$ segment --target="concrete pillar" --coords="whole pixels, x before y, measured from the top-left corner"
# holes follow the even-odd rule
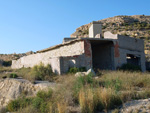
[[[101,38],[102,34],[102,27],[100,23],[99,22],[95,22],[93,21],[89,29],[89,38]]]

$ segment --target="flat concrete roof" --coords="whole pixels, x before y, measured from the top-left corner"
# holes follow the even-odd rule
[[[75,42],[86,40],[93,41],[98,41],[99,42],[100,41],[105,42],[103,41],[107,42],[105,41],[109,42],[112,41],[110,42],[117,40],[115,39],[107,39],[93,38],[74,38],[74,40],[69,41],[62,44],[59,44],[45,49],[37,51],[37,53],[41,53],[49,51],[63,46],[71,44]],[[67,38],[66,37],[66,39],[67,39]],[[68,37],[68,39],[69,39],[69,38]]]

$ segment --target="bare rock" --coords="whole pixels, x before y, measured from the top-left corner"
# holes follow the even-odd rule
[[[90,69],[86,72],[86,75],[91,74],[94,76],[97,74],[95,72],[92,68]]]
[[[77,72],[75,75],[75,77],[84,76],[86,75],[86,72]]]
[[[0,79],[0,108],[2,108],[6,106],[10,100],[12,100],[16,99],[24,92],[28,93],[27,94],[27,96],[35,96],[37,92],[41,90],[45,90],[49,88],[54,88],[56,84],[54,83],[47,82],[43,82],[37,81],[37,83],[36,84],[32,84],[30,81],[23,79],[12,79],[8,78],[10,79]]]

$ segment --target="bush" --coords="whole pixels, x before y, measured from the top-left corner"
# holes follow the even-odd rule
[[[141,71],[141,70],[140,66],[135,65],[128,63],[127,64],[123,64],[120,68],[120,70],[131,71]]]
[[[89,74],[85,76],[81,76],[77,77],[75,83],[74,81],[73,94],[74,98],[77,103],[78,103],[77,97],[78,97],[80,89],[81,89],[86,86],[95,87],[93,86],[97,87],[98,85],[97,81],[93,79],[93,75],[91,74]]]
[[[32,68],[23,68],[25,67],[18,69],[16,71],[19,76],[24,78],[25,79],[26,79],[32,82],[33,84],[36,78],[35,75],[31,73]]]
[[[37,109],[39,109],[41,105],[44,101],[43,99],[39,97],[35,97],[32,102],[33,107]]]
[[[11,66],[12,65],[12,61],[3,61],[3,64],[2,65],[6,67]]]
[[[35,79],[40,80],[45,80],[46,75],[47,76],[51,76],[54,75],[52,71],[51,66],[48,64],[47,66],[43,66],[45,65],[41,63],[40,65],[37,65],[32,68],[31,72],[34,76],[35,74]]]
[[[11,73],[9,76],[9,78],[17,78],[19,76],[15,73]]]
[[[10,102],[9,102],[7,106],[7,110],[11,112],[17,111],[20,107],[19,101],[18,100],[14,100]]]
[[[32,100],[32,98],[18,98],[18,99],[10,101],[7,106],[8,107],[6,107],[9,112],[13,112],[19,110],[20,108],[24,108],[31,104]]]
[[[40,91],[37,93],[37,97],[41,98],[41,99],[45,100],[52,97],[52,93],[53,93],[52,89],[47,90],[49,91]]]
[[[81,68],[73,67],[71,68],[69,68],[68,73],[70,73],[74,74],[78,72],[83,72],[87,71],[85,67],[79,67]]]
[[[116,78],[114,79],[108,80],[110,79],[105,80],[104,85],[106,88],[112,88],[116,90],[117,91],[118,91],[122,88],[122,84],[121,80],[118,79],[120,78]]]

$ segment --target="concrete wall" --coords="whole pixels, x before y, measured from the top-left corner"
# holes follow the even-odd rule
[[[41,62],[45,64],[50,64],[52,62],[53,65],[55,61],[61,62],[58,60],[59,58],[60,57],[64,57],[71,56],[80,55],[84,53],[84,42],[82,41],[78,41],[76,42],[75,42],[71,44],[62,46],[54,49],[47,52],[34,54],[26,56],[23,57],[17,60],[13,60],[12,63],[12,68],[16,69],[14,68],[30,67],[34,67],[32,66],[37,65]],[[59,66],[54,66],[57,67],[59,68]],[[57,57],[58,59],[56,60]]]
[[[78,41],[71,44],[62,46],[49,51],[48,52],[40,53],[35,54],[23,57],[17,60],[13,60],[12,63],[12,68],[17,69],[15,68],[30,67],[34,67],[32,66],[37,65],[42,62],[43,63],[46,65],[47,64],[51,64],[52,69],[54,73],[61,74],[66,73],[68,71],[69,67],[87,67],[85,68],[90,69],[92,65],[91,50],[91,46],[89,41],[85,41],[86,40],[82,41]]]
[[[102,34],[102,28],[101,24],[95,23],[94,23],[90,26],[89,31],[89,37],[92,38],[96,38],[94,37],[98,34]]]
[[[115,68],[122,66],[122,64],[126,64],[127,63],[127,59],[126,58],[127,54],[137,55],[140,56],[140,62],[142,71],[145,71],[146,69],[145,64],[145,60],[144,45],[144,41],[140,39],[130,38],[132,37],[123,36],[119,35],[118,38],[118,40],[116,41],[114,41],[114,58]]]
[[[72,67],[78,67],[78,68],[82,67],[86,67],[87,70],[91,68],[91,65],[89,65],[89,59],[86,58],[85,54],[80,55],[66,57],[61,57],[61,73],[65,73],[69,71],[67,70]]]
[[[37,65],[42,62],[46,65],[47,64],[51,64],[53,72],[60,74],[64,73],[68,71],[69,67],[85,67],[89,69],[93,66],[92,61],[92,50],[94,54],[93,60],[99,63],[99,67],[105,69],[106,66],[108,70],[109,69],[115,69],[125,63],[127,63],[126,55],[128,54],[139,55],[141,56],[140,60],[142,71],[145,71],[145,59],[144,48],[144,44],[143,40],[125,37],[123,36],[118,36],[118,39],[112,39],[113,44],[110,46],[104,45],[108,47],[97,47],[93,50],[92,49],[90,39],[84,39],[76,41],[74,41],[70,43],[59,46],[57,46],[51,50],[50,50],[46,52],[34,54],[26,56],[23,57],[17,60],[13,60],[12,63],[12,68],[16,69],[17,68],[28,67],[32,67],[35,65]]]
[[[130,50],[143,52],[144,50],[144,40],[130,37],[126,36],[118,35],[118,37],[119,47],[122,48]]]

